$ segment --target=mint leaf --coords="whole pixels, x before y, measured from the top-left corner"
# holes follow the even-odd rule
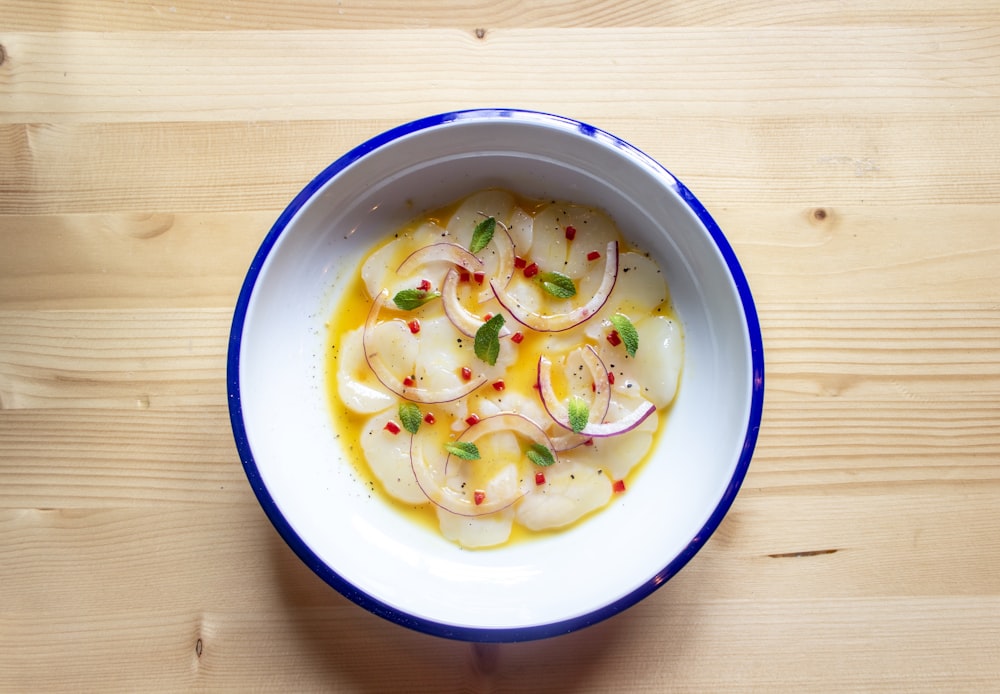
[[[639,345],[639,337],[636,328],[628,317],[622,314],[615,314],[609,318],[614,328],[618,333],[625,346],[627,355],[633,357],[635,356]]]
[[[469,249],[472,254],[478,253],[488,245],[494,234],[496,226],[496,221],[494,217],[490,216],[475,227]]]
[[[544,467],[551,466],[556,462],[552,451],[542,444],[537,443],[533,443],[526,452],[526,455],[530,461],[539,466]]]
[[[480,458],[480,454],[478,448],[474,443],[459,441],[449,441],[444,444],[445,450],[452,455],[464,460],[476,460]]]
[[[417,405],[410,402],[404,402],[399,405],[398,414],[404,429],[411,434],[416,434],[422,422],[422,415]]]
[[[589,419],[589,405],[580,396],[573,396],[568,403],[568,411],[569,421],[571,428],[574,433],[579,433],[587,426]]]
[[[477,331],[474,342],[474,350],[477,357],[491,366],[495,364],[500,352],[499,333],[505,322],[503,315],[498,313],[483,324]]]
[[[540,273],[538,279],[542,286],[548,293],[557,298],[563,299],[575,296],[577,292],[575,284],[571,278],[559,272],[552,271]]]
[[[393,297],[393,301],[400,310],[413,310],[440,296],[440,292],[431,292],[420,289],[413,288],[401,290]]]

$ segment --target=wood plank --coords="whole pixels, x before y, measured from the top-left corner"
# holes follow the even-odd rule
[[[5,37],[4,102],[0,123],[126,121],[380,119],[391,111],[400,120],[483,103],[483,95],[503,95],[504,105],[562,111],[567,104],[590,103],[589,111],[604,118],[620,115],[624,103],[636,117],[660,118],[664,115],[715,116],[736,112],[754,115],[891,113],[952,114],[957,110],[991,114],[1000,91],[1000,58],[995,51],[998,29],[989,26],[916,28],[668,29],[496,29],[480,40],[471,31],[443,29],[380,31],[377,39],[360,31],[232,32],[11,33]],[[551,100],[554,85],[560,86],[559,102]]]
[[[945,5],[927,0],[872,3],[859,0],[844,1],[824,0],[810,3],[709,0],[703,3],[674,5],[653,0],[608,3],[597,0],[580,0],[569,5],[564,2],[520,0],[501,3],[438,2],[419,6],[397,0],[373,0],[345,1],[302,0],[286,7],[261,0],[244,0],[236,7],[232,2],[184,0],[127,4],[110,0],[90,0],[87,4],[32,0],[7,0],[8,31],[56,31],[70,29],[101,31],[228,30],[377,29],[450,28],[523,28],[705,26],[775,26],[929,25],[989,23],[995,20],[995,6],[982,0],[966,0]]]
[[[888,222],[877,206],[984,205],[1000,199],[1000,120],[986,113],[955,117],[886,114],[751,116],[707,118],[679,116],[668,119],[604,117],[593,111],[579,116],[626,139],[652,156],[687,184],[712,212],[763,204],[787,211],[780,224],[802,229],[800,214],[823,208],[828,217],[809,219],[814,236],[788,238],[793,244],[817,243],[855,221]],[[142,215],[176,215],[196,212],[269,213],[266,227],[304,185],[345,152],[396,123],[386,120],[368,123],[352,120],[327,122],[188,123],[20,124],[0,125],[0,148],[10,164],[0,171],[0,215],[125,214],[122,219],[107,218],[107,232],[154,235],[158,218],[144,219]],[[0,233],[28,233],[23,222],[0,216]],[[941,237],[960,237],[970,219],[950,233],[946,218],[936,219]],[[837,207],[864,208],[852,210],[855,220],[837,218]],[[864,231],[891,239],[872,223]],[[212,219],[201,224],[206,235],[211,231]],[[103,220],[86,222],[92,228]]]

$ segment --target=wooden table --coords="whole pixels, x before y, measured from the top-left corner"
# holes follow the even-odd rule
[[[0,16],[0,691],[660,692],[665,691],[996,691],[1000,667],[1000,7],[988,0],[779,0],[773,3],[551,2],[445,3],[366,0],[242,1],[1,0]],[[762,317],[767,363],[766,411],[754,463],[729,517],[693,562],[653,596],[618,617],[565,637],[531,643],[477,646],[419,634],[383,621],[342,598],[301,564],[274,531],[254,499],[236,454],[229,427],[224,369],[231,312],[247,265],[278,212],[313,175],[346,150],[393,124],[442,111],[493,104],[538,109],[577,117],[632,141],[675,172],[716,216],[744,264]]]

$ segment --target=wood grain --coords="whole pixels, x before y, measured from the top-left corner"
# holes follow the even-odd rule
[[[399,2],[395,0],[150,2],[5,0],[0,31],[0,661],[1,691],[341,691],[345,692],[988,691],[997,688],[1000,630],[1000,250],[1000,11],[984,0],[800,2]],[[229,429],[225,375],[229,325],[244,273],[268,229],[294,194],[335,158],[390,126],[431,113],[494,104],[563,113],[620,135],[662,162],[692,189],[726,231],[752,286],[764,337],[767,392],[757,452],[739,497],[705,548],[657,593],[621,615],[574,634],[533,643],[478,646],[425,636],[371,615],[335,592],[305,566],[273,529],[248,486]]]

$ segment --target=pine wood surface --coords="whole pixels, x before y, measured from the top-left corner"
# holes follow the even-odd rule
[[[397,2],[388,0],[152,2],[0,0],[0,691],[340,691],[344,692],[989,691],[1000,676],[1000,8],[986,0],[842,2]],[[689,186],[722,225],[750,279],[764,332],[767,392],[758,448],[744,487],[719,531],[681,573],[637,607],[580,632],[539,642],[478,646],[422,635],[383,621],[344,599],[302,565],[271,527],[249,489],[233,445],[227,408],[225,360],[232,309],[248,264],[271,223],[299,189],[339,154],[392,125],[433,112],[498,104],[563,113],[615,132],[662,162]]]

